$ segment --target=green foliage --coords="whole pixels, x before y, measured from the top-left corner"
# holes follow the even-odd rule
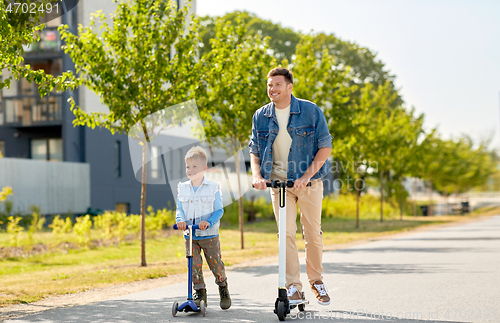
[[[132,0],[119,3],[117,10],[112,14],[110,21],[101,10],[92,14],[91,21],[88,27],[79,26],[77,35],[72,34],[65,25],[60,27],[61,37],[66,44],[63,48],[75,64],[79,81],[99,96],[102,103],[109,107],[109,112],[88,113],[76,106],[72,99],[72,110],[75,115],[74,125],[85,125],[89,127],[103,127],[113,132],[127,132],[134,125],[149,115],[169,106],[189,100],[193,92],[194,82],[198,74],[195,68],[197,57],[197,19],[192,19],[186,30],[187,6],[179,10],[173,1]]]
[[[78,217],[76,218],[76,222],[73,227],[73,232],[78,238],[78,243],[83,247],[87,247],[90,245],[91,237],[92,220],[91,220],[89,215],[85,215],[85,216]]]
[[[132,235],[137,237],[140,231],[141,219],[140,215],[127,215],[127,214],[114,211],[107,211],[102,214],[95,217],[94,220],[94,227],[100,234],[101,238],[105,241],[112,241],[116,243],[124,242],[127,236]],[[150,205],[148,209],[149,214],[145,218],[146,235],[151,238],[158,237],[166,227],[175,224],[175,215],[173,211],[165,209],[155,211]]]
[[[12,246],[16,246],[20,245],[20,243],[24,229],[19,223],[20,222],[22,218],[20,217],[15,217],[11,216],[8,218],[7,227],[7,234],[8,232],[10,238],[10,242]]]
[[[0,0],[0,74],[6,69],[11,75],[4,77],[0,81],[0,89],[5,87],[10,88],[11,84],[14,79],[26,78],[30,82],[34,82],[38,84],[38,92],[43,96],[50,92],[55,86],[59,92],[69,88],[74,89],[77,84],[70,79],[70,73],[65,73],[57,78],[47,74],[42,70],[35,71],[31,69],[30,65],[24,65],[24,46],[28,46],[40,39],[40,32],[44,29],[45,25],[40,23],[40,18],[44,16],[45,12],[36,11],[34,14],[31,10],[24,12],[18,9],[17,12],[7,12],[7,6],[14,1]],[[25,3],[29,4],[34,3],[38,5],[50,3],[54,0],[26,0],[19,3]]]
[[[8,187],[4,187],[0,193],[0,202],[2,202],[6,200],[7,196],[11,195],[13,194],[12,189],[11,187],[7,186]]]
[[[274,215],[272,206],[271,202],[268,202],[265,197],[261,197],[253,200],[242,198],[243,206],[244,219],[248,220],[249,219],[254,218],[258,221],[270,219],[274,219]],[[232,203],[224,207],[224,214],[221,220],[221,225],[233,225],[239,223],[238,212],[238,203]]]
[[[127,214],[113,211],[107,211],[100,215],[97,215],[94,219],[94,228],[101,233],[101,237],[105,240],[111,240],[116,239],[117,242],[122,242],[128,234],[137,232],[133,228],[140,228],[140,220],[136,223],[127,218]],[[132,224],[137,224],[137,226],[131,225]]]
[[[32,220],[27,233],[28,233],[28,239],[32,241],[33,234],[42,230],[44,223],[45,225],[46,219],[42,216],[40,214],[40,208],[34,205],[29,208],[32,210]]]
[[[341,194],[336,198],[332,195],[327,196],[323,199],[322,210],[322,216],[332,218],[355,218],[356,214],[356,196],[353,194]],[[365,220],[371,219],[369,220],[377,219],[380,213],[379,206],[380,206],[380,202],[378,198],[372,195],[367,194],[361,198],[360,209],[361,218]],[[384,217],[395,217],[397,214],[397,209],[390,203],[385,202],[383,210],[384,213]]]
[[[206,16],[200,19],[200,27],[199,31],[203,46],[200,49],[201,56],[209,53],[213,48],[211,40],[216,38],[217,21],[221,20],[226,22],[235,28],[239,27],[243,27],[245,31],[244,36],[253,36],[258,35],[264,38],[269,37],[269,43],[268,47],[275,59],[279,62],[286,60],[291,61],[295,52],[296,46],[300,40],[301,34],[296,32],[289,28],[283,27],[279,24],[272,23],[272,21],[264,20],[251,13],[245,12],[235,11],[218,18]]]
[[[149,215],[145,219],[146,232],[149,237],[153,238],[159,236],[163,229],[164,229],[168,226],[175,224],[175,215],[174,211],[165,209],[154,211],[153,207],[149,205],[148,209]]]
[[[197,102],[200,107],[200,116],[204,122],[204,129],[206,137],[210,140],[214,138],[230,138],[229,142],[223,141],[219,142],[211,141],[211,145],[225,148],[228,154],[232,155],[248,143],[252,125],[252,119],[255,109],[269,102],[265,89],[266,76],[270,69],[275,66],[275,60],[266,51],[269,39],[258,36],[248,36],[243,24],[233,28],[228,22],[217,20],[216,25],[216,33],[215,38],[211,39],[212,50],[202,57],[198,68],[202,76],[202,81],[197,89]]]
[[[61,236],[62,234],[66,234],[71,232],[72,230],[73,224],[70,217],[66,217],[66,219],[64,220],[60,218],[60,215],[56,215],[49,226],[52,230],[52,234],[55,236]]]

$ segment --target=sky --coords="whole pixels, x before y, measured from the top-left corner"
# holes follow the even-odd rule
[[[424,126],[428,129],[436,127],[444,139],[456,138],[462,134],[470,135],[476,142],[492,136],[491,148],[500,148],[500,1],[495,0],[310,0],[196,0],[196,15],[218,16],[237,10],[251,12],[262,18],[303,33],[317,32],[332,33],[340,39],[354,42],[375,52],[391,74],[396,76],[395,83],[408,108],[415,107],[416,112],[425,114]]]

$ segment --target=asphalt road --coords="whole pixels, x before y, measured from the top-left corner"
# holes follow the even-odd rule
[[[306,296],[311,302],[302,313],[294,309],[286,321],[308,322],[313,321],[362,323],[369,322],[396,322],[400,323],[439,322],[500,322],[500,215],[483,221],[405,235],[393,239],[376,241],[354,247],[324,253],[324,276],[332,301],[328,307],[317,304],[310,289],[306,288]],[[273,310],[277,292],[278,268],[277,264],[236,269],[228,272],[229,285],[234,305],[227,311],[221,310],[218,304],[218,290],[212,277],[208,278],[208,306],[206,318],[196,314],[179,313],[177,317],[172,317],[171,306],[174,301],[184,302],[187,292],[186,282],[82,306],[54,309],[6,322],[217,322],[279,322]],[[302,264],[302,280],[306,284],[305,265]]]

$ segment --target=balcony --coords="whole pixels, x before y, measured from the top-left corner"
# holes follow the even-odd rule
[[[62,124],[62,97],[59,95],[53,95],[41,98],[39,97],[27,97],[16,99],[5,98],[2,102],[2,106],[0,109],[0,125],[20,127],[43,125],[58,125]]]
[[[54,89],[48,96],[41,98],[38,92],[38,85],[34,83],[30,83],[25,79],[13,81],[9,89],[5,88],[0,91],[0,125],[19,127],[42,125],[58,125],[62,124],[62,104],[63,106],[62,94]],[[25,59],[26,63],[30,65],[34,70],[43,69],[47,74],[56,75],[60,75],[62,70],[62,58],[54,58],[52,59]],[[7,77],[11,74],[5,69],[2,74]]]
[[[56,27],[48,27],[38,33],[40,33],[40,40],[37,42],[29,46],[24,46],[25,57],[38,56],[41,54],[61,54],[61,43],[60,34]]]

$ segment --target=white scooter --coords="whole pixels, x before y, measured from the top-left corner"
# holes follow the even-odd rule
[[[293,181],[283,181],[275,180],[266,184],[267,187],[275,188],[279,188],[279,270],[278,293],[278,298],[276,299],[274,312],[278,317],[280,321],[284,321],[287,314],[290,314],[290,310],[296,307],[301,311],[305,311],[305,305],[310,303],[305,298],[304,292],[302,292],[302,301],[297,304],[290,304],[287,296],[286,279],[286,204],[285,206],[286,198],[286,188],[295,186]],[[311,182],[306,185],[311,187]]]

